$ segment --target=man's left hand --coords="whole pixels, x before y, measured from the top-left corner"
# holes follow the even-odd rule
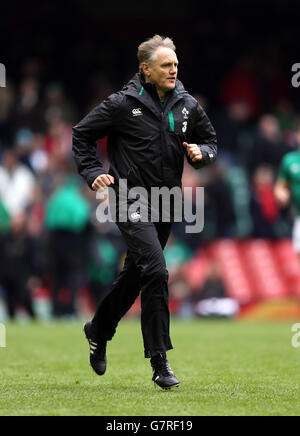
[[[197,162],[201,160],[202,160],[202,154],[197,144],[188,144],[187,142],[183,142],[183,146],[186,148],[188,156],[192,161],[193,162]]]

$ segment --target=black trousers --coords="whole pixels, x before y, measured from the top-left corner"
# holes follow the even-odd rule
[[[159,353],[163,353],[173,348],[171,342],[169,333],[170,317],[168,303],[168,274],[163,251],[170,234],[172,223],[133,222],[129,221],[125,223],[116,222],[126,242],[128,249],[123,269],[113,284],[110,292],[99,306],[92,321],[92,326],[99,340],[111,340],[121,319],[131,307],[141,291],[141,324],[144,346],[145,357],[149,358]]]

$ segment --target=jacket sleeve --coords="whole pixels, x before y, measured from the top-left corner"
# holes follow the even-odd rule
[[[196,143],[199,147],[201,151],[202,155],[202,160],[199,162],[194,162],[190,159],[186,153],[188,162],[196,169],[199,169],[214,162],[217,156],[217,138],[215,130],[205,112],[197,102],[196,111],[196,115],[195,119],[192,133],[190,139],[190,143]]]
[[[114,93],[95,108],[72,129],[72,149],[79,174],[84,178],[87,183],[91,188],[94,181],[98,176],[105,173],[102,163],[97,156],[96,151],[96,141],[104,137],[112,130],[114,123],[114,117],[118,108],[119,108],[123,97],[120,93]]]

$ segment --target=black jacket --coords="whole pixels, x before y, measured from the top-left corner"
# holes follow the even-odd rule
[[[81,121],[73,129],[73,150],[78,170],[90,187],[98,176],[105,173],[102,164],[96,155],[96,140],[108,135],[108,155],[110,162],[109,174],[113,176],[117,182],[120,178],[128,180],[128,187],[135,186],[144,186],[148,190],[153,186],[162,187],[181,186],[184,158],[186,151],[182,144],[185,141],[189,143],[195,143],[199,145],[203,156],[202,162],[194,163],[188,158],[191,165],[198,169],[214,161],[217,154],[217,144],[216,133],[204,111],[197,102],[184,88],[181,82],[177,80],[175,90],[167,92],[163,107],[160,102],[155,85],[145,82],[142,75],[136,74],[130,82],[119,92],[113,94],[95,108]]]

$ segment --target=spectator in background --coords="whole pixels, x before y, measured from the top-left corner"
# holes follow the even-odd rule
[[[235,214],[232,195],[225,176],[226,174],[226,166],[219,162],[211,168],[209,176],[209,181],[205,189],[205,202],[206,200],[205,209],[206,217],[205,221],[206,225],[213,226],[213,236],[216,238],[220,238],[233,237],[235,228]],[[213,222],[208,223],[208,217]]]
[[[81,283],[81,279],[83,260],[85,232],[89,220],[90,210],[90,206],[86,199],[81,194],[78,184],[78,179],[71,177],[65,179],[64,183],[52,194],[47,202],[46,207],[45,225],[48,232],[48,241],[49,269],[53,301],[53,314],[55,317],[68,316],[73,316],[77,314],[76,303],[76,295]]]
[[[27,233],[27,221],[25,213],[21,212],[12,217],[10,230],[2,236],[0,251],[0,262],[1,266],[0,275],[0,282],[5,290],[5,297],[10,318],[14,320],[18,306],[22,306],[26,311],[30,318],[34,319],[35,315],[32,298],[29,286],[30,279],[34,276],[35,272],[33,263],[34,255],[34,249],[31,238]]]
[[[280,162],[284,154],[290,151],[289,147],[284,143],[278,120],[272,114],[265,114],[259,119],[258,126],[258,131],[248,158],[249,165],[248,167],[251,173],[260,165],[269,165],[273,167],[275,172],[278,170]]]
[[[45,144],[44,142],[45,151],[56,159],[61,159],[65,160],[69,158],[71,154],[72,132],[71,125],[59,117],[58,118],[54,118],[48,123],[48,127],[47,134],[45,138]]]
[[[249,117],[252,119],[258,116],[261,112],[262,108],[262,104],[260,100],[260,95],[255,66],[252,56],[248,54],[238,59],[235,67],[225,78],[221,86],[220,98],[224,105],[229,106],[238,101],[244,101],[249,111]]]
[[[288,142],[291,135],[292,135],[297,121],[295,112],[291,101],[284,99],[280,99],[276,104],[275,111],[275,115],[279,123],[280,129],[283,134],[284,139]]]
[[[236,99],[227,104],[224,111],[221,112],[216,118],[215,122],[217,134],[222,138],[222,145],[221,158],[226,159],[231,164],[240,164],[244,159],[244,152],[245,144],[241,142],[241,137],[244,132],[248,130],[249,126],[250,112],[250,108],[248,102],[242,99]]]
[[[115,231],[115,227],[112,223],[108,222],[89,227],[89,234],[87,252],[87,269],[88,283],[95,309],[108,293],[117,273],[119,272],[120,264],[119,260],[125,252],[125,248],[123,244],[120,245],[120,233]]]
[[[3,162],[0,168],[0,200],[10,215],[14,216],[15,215],[23,212],[29,205],[31,201],[35,184],[35,179],[28,167],[20,163],[16,148],[6,151],[3,156]]]
[[[258,59],[257,65],[259,65],[259,70],[257,75],[259,78],[260,90],[259,90],[263,106],[264,112],[273,111],[274,107],[281,106],[281,102],[287,102],[287,100],[291,100],[291,89],[289,81],[282,73],[280,70],[280,59],[282,55],[282,51],[273,41],[268,43],[265,48],[268,53],[263,59]]]
[[[77,112],[75,106],[67,99],[64,88],[62,83],[58,82],[52,82],[46,87],[45,102],[44,114],[46,123],[50,123],[54,120],[62,120],[66,122],[73,122],[77,116]]]
[[[233,299],[228,296],[226,287],[223,282],[220,273],[218,264],[216,262],[212,262],[210,268],[209,275],[202,288],[196,297],[195,312],[198,316],[227,317],[232,317],[238,314],[239,309],[239,305],[236,300]]]
[[[192,212],[195,216],[196,210],[196,187],[205,186],[205,177],[203,177],[205,170],[201,172],[195,172],[188,163],[186,160],[184,164],[184,169],[182,181],[184,203],[189,205],[188,207]],[[183,222],[177,222],[173,223],[172,232],[175,238],[188,246],[191,251],[196,251],[200,244],[202,240],[202,233],[186,233],[186,224],[183,220]],[[192,192],[190,189],[186,190],[185,187],[192,188]]]
[[[45,197],[39,184],[36,184],[34,190],[31,204],[27,211],[27,233],[31,240],[31,244],[33,248],[33,257],[31,261],[35,272],[35,281],[31,280],[30,284],[35,284],[32,288],[33,292],[36,287],[40,285],[45,281],[47,269],[46,266],[46,251],[44,222],[45,210]]]
[[[43,109],[40,97],[40,85],[37,79],[33,77],[26,77],[21,82],[18,95],[10,117],[10,132],[12,136],[18,129],[27,128],[35,132],[39,132],[45,130],[45,124],[43,118]]]
[[[40,176],[44,174],[48,168],[49,158],[44,146],[45,139],[43,134],[35,134],[32,139],[31,145],[30,152],[28,156],[28,163],[33,172],[38,176]]]
[[[252,236],[256,238],[269,238],[273,239],[275,237],[276,233],[275,225],[279,217],[279,209],[275,197],[273,188],[274,186],[274,175],[271,167],[265,166],[260,166],[255,171],[253,177],[252,193],[250,205],[253,224],[253,231]]]

